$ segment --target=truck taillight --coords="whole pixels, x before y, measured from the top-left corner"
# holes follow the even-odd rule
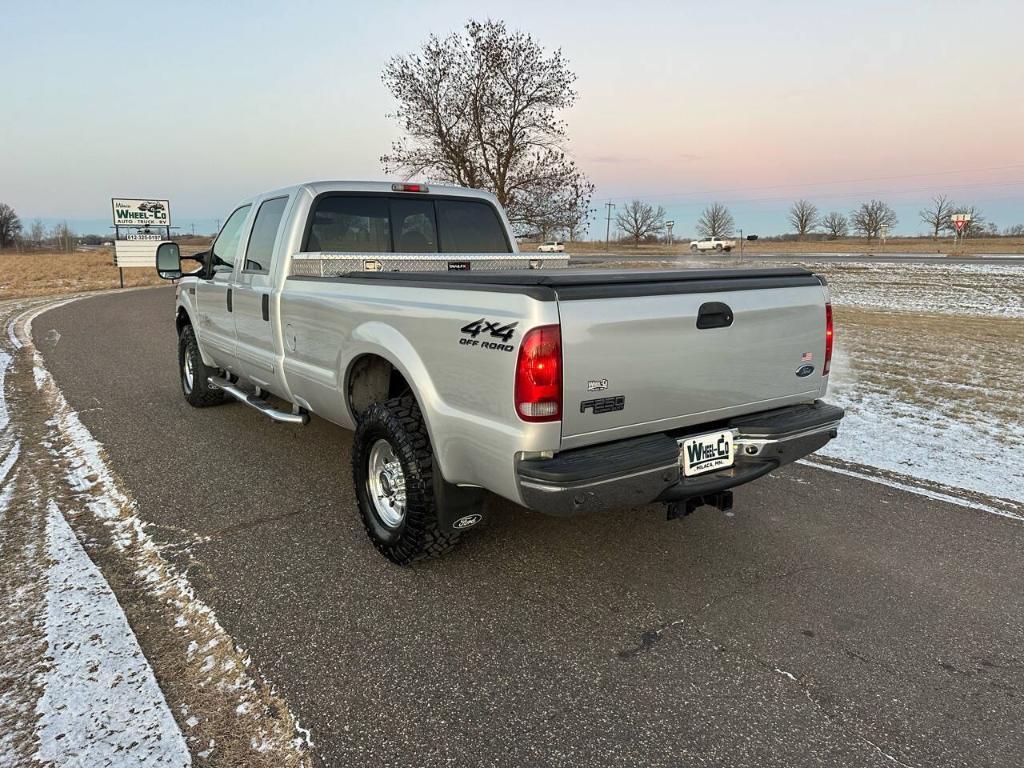
[[[425,193],[429,192],[428,186],[423,184],[409,183],[396,183],[392,185],[392,191],[399,192],[408,192]]]
[[[526,334],[520,346],[516,368],[514,392],[515,405],[518,416],[525,421],[532,422],[558,421],[561,417],[562,405],[562,371],[560,327],[556,325],[535,327]]]
[[[830,303],[826,303],[825,307],[826,329],[826,337],[825,354],[822,375],[829,375],[831,362],[833,351],[834,332],[832,307]]]

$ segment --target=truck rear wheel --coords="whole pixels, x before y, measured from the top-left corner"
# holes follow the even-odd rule
[[[209,368],[203,363],[193,329],[191,325],[186,325],[180,330],[178,349],[179,375],[183,393],[187,402],[194,407],[206,407],[223,403],[226,394],[221,390],[211,387],[208,382],[208,376],[220,373]]]
[[[699,250],[697,245],[691,245],[690,248],[691,252],[695,253]]]
[[[432,447],[420,409],[413,396],[408,394],[372,405],[364,412],[354,436],[352,452],[353,481],[361,517],[367,533],[377,549],[388,559],[399,565],[406,565],[418,559],[439,556],[453,547],[459,538],[459,531],[442,531],[434,489],[434,467]]]

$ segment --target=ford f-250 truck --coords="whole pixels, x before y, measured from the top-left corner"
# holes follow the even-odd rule
[[[519,254],[506,217],[493,196],[479,190],[413,184],[322,182],[289,187],[247,199],[231,213],[198,270],[184,274],[177,244],[160,244],[156,266],[162,278],[179,279],[175,311],[181,386],[187,402],[200,408],[234,398],[278,421],[302,424],[313,414],[355,431],[350,457],[358,506],[367,534],[383,555],[400,564],[447,551],[464,531],[483,520],[487,491],[539,512],[565,516],[665,501],[670,519],[704,505],[729,508],[732,489],[816,450],[836,435],[843,410],[824,403],[832,351],[831,309],[824,280],[802,269],[633,271],[567,269],[564,255]]]

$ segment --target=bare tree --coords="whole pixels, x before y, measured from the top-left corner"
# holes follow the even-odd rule
[[[878,237],[884,229],[889,229],[899,221],[895,212],[887,203],[872,199],[869,203],[864,203],[850,215],[850,222],[854,230],[862,234],[869,240]]]
[[[43,223],[39,218],[32,221],[29,230],[29,239],[35,248],[39,248],[42,246],[45,235],[45,228]]]
[[[950,216],[953,212],[953,204],[945,193],[932,198],[931,206],[919,212],[920,218],[932,231],[933,239],[937,239],[942,231],[950,229]]]
[[[22,229],[22,225],[19,218],[13,208],[5,203],[0,203],[0,248],[5,248],[15,244],[15,242]]]
[[[718,238],[732,236],[735,224],[734,220],[727,207],[720,203],[714,202],[703,211],[696,224],[696,230],[700,236]]]
[[[55,247],[58,251],[69,253],[74,251],[74,233],[68,225],[66,221],[54,225],[50,232],[50,238],[54,241]]]
[[[655,207],[639,200],[633,200],[616,213],[616,225],[629,237],[634,240],[634,245],[638,247],[641,240],[645,239],[649,236],[658,234],[664,229],[665,211],[661,206]]]
[[[430,179],[491,191],[503,206],[517,230],[556,222],[566,229],[575,214],[588,208],[594,187],[566,153],[566,125],[558,114],[572,105],[578,96],[573,87],[575,79],[559,49],[547,53],[528,33],[508,31],[503,21],[467,22],[465,30],[442,39],[432,34],[419,52],[390,59],[381,78],[398,103],[394,115],[404,134],[381,159],[386,172],[411,177],[424,174]]]
[[[1015,224],[1007,227],[1004,231],[1004,235],[1011,237],[1024,237],[1024,224]]]
[[[834,211],[825,215],[821,220],[821,224],[828,234],[829,239],[833,240],[841,237],[845,237],[848,233],[849,223],[846,216],[839,212]]]
[[[565,190],[566,200],[564,207],[564,226],[570,242],[577,240],[581,234],[586,231],[590,219],[595,210],[589,206],[593,190],[593,185],[586,183],[579,183],[578,179]]]
[[[819,212],[816,206],[812,203],[804,199],[800,199],[793,203],[788,214],[788,219],[800,239],[813,230],[819,225]]]

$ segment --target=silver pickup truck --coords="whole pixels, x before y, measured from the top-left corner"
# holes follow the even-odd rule
[[[312,414],[355,431],[351,455],[355,491],[364,527],[380,552],[398,564],[445,552],[466,529],[483,520],[487,491],[539,512],[566,516],[664,501],[671,519],[705,505],[728,509],[733,488],[818,449],[836,435],[843,410],[824,403],[832,348],[831,309],[824,280],[802,269],[635,271],[569,269],[564,254],[519,254],[506,217],[493,196],[478,190],[410,184],[319,181],[274,191],[245,200],[230,215],[198,270],[184,273],[177,244],[159,245],[156,268],[166,279],[179,279],[175,312],[181,385],[188,403],[203,408],[234,398],[283,423],[304,424]]]

